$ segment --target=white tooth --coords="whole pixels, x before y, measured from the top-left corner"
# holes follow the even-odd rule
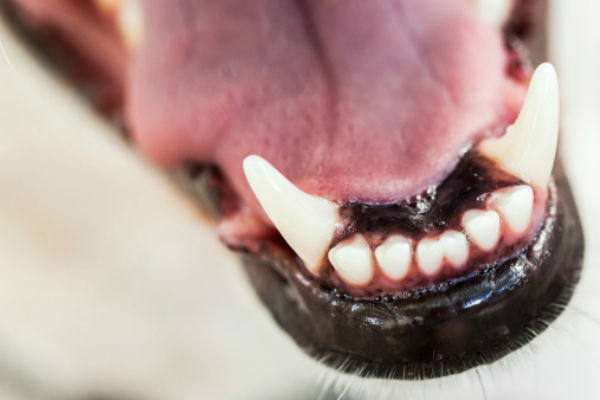
[[[416,252],[417,260],[420,268],[425,274],[430,275],[434,274],[439,268],[444,256],[444,251],[442,243],[438,240],[427,238],[421,240],[418,244]]]
[[[328,254],[328,258],[335,269],[344,281],[356,285],[363,285],[369,282],[373,274],[373,264],[371,254],[371,250],[368,243],[362,235],[358,234],[351,241],[341,242],[331,249]]]
[[[515,234],[520,234],[524,233],[530,224],[533,208],[534,196],[533,189],[527,185],[520,185],[504,189],[499,190],[494,193],[494,205],[501,215],[503,219]]]
[[[379,266],[388,277],[395,280],[403,278],[406,274],[408,272],[411,260],[411,244],[407,239],[399,235],[391,236],[383,243],[375,249],[375,256]]]
[[[453,266],[458,267],[462,266],[466,262],[469,253],[468,242],[464,234],[453,230],[445,231],[440,240],[443,246],[443,247],[446,258]]]
[[[256,155],[250,155],[244,160],[243,167],[247,180],[255,195],[268,216],[289,245],[302,259],[311,272],[316,273],[339,221],[338,206],[329,200],[303,192],[288,180],[267,161]]]
[[[136,50],[139,46],[141,42],[143,34],[143,17],[141,1],[139,0],[121,0],[117,3],[119,4],[117,20],[119,29],[125,43],[125,44],[130,51]]]
[[[470,0],[481,18],[484,21],[495,28],[501,28],[509,19],[513,4],[513,0]]]
[[[546,188],[554,162],[557,145],[559,119],[559,99],[557,78],[554,67],[548,63],[542,63],[536,70],[532,76],[522,109],[515,123],[507,129],[506,134],[499,138],[491,138],[482,142],[479,148],[484,154],[500,163],[507,170],[529,183],[534,184],[541,188]]]
[[[500,221],[498,213],[494,211],[469,210],[462,216],[462,224],[466,232],[477,246],[486,251],[493,249],[495,247],[500,236]]]

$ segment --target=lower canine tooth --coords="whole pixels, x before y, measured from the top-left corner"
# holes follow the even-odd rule
[[[373,264],[369,245],[363,236],[359,234],[354,237],[351,241],[342,242],[338,244],[329,251],[328,256],[331,263],[343,280],[349,283],[357,285],[363,285],[369,282],[373,274]]]
[[[388,277],[395,280],[403,278],[406,274],[408,272],[411,260],[411,244],[407,239],[399,235],[395,235],[390,237],[382,244],[375,249],[375,256],[379,266]]]
[[[500,219],[498,213],[494,211],[469,210],[462,216],[462,224],[465,230],[475,244],[483,250],[488,251],[494,248],[496,245],[500,236]]]
[[[494,193],[495,198],[494,203],[495,207],[501,215],[503,219],[514,233],[521,234],[526,231],[530,224],[533,208],[534,196],[533,189],[527,185],[521,185],[499,190]]]
[[[247,156],[243,163],[243,168],[249,184],[261,205],[275,226],[292,249],[302,258],[310,272],[317,273],[338,223],[338,208],[336,204],[323,198],[305,193],[295,186],[267,161],[255,155]]]
[[[445,232],[441,237],[440,240],[442,244],[446,258],[450,264],[456,267],[464,266],[469,254],[468,242],[464,234],[459,232],[450,230]]]
[[[500,166],[529,183],[545,189],[548,183],[556,154],[559,122],[559,97],[556,73],[552,65],[548,63],[543,63],[537,68],[532,77],[520,114],[512,126],[508,128],[504,136],[497,138],[492,138],[482,141],[479,148],[485,155],[498,162]]]
[[[416,253],[417,261],[421,270],[428,275],[434,274],[439,268],[444,256],[444,251],[442,243],[438,240],[426,238],[420,241],[417,247]]]

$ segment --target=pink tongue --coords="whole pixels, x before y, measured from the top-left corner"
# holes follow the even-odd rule
[[[305,191],[336,200],[391,201],[410,196],[439,181],[457,162],[460,152],[485,130],[515,116],[506,107],[506,93],[510,83],[505,71],[507,57],[499,33],[481,24],[465,0],[351,0],[275,1],[265,0],[209,1],[187,0],[178,2],[146,1],[146,35],[131,72],[128,115],[135,137],[144,150],[156,160],[168,166],[186,160],[217,163],[245,202],[261,215],[261,210],[243,176],[242,161],[248,154],[258,154],[269,161]]]

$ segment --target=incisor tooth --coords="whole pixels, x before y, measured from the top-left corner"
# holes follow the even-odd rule
[[[461,267],[466,261],[469,254],[468,242],[464,234],[453,230],[450,230],[443,233],[440,239],[441,243],[442,243],[445,255],[449,263],[455,267]]]
[[[534,196],[533,189],[527,185],[516,186],[499,190],[494,193],[494,199],[493,203],[495,207],[501,215],[504,220],[514,233],[521,234],[526,231],[530,224],[533,208]]]
[[[323,198],[305,193],[296,187],[268,162],[260,157],[252,154],[244,160],[243,167],[247,180],[255,195],[266,213],[288,244],[302,259],[311,272],[316,273],[333,235],[339,220],[338,207],[335,203]]]
[[[548,63],[542,63],[536,70],[532,76],[522,109],[514,124],[508,128],[504,136],[485,140],[478,146],[481,152],[500,163],[503,168],[521,178],[525,181],[541,188],[546,188],[554,162],[557,145],[559,118],[559,98],[557,78],[554,67]]]
[[[462,224],[465,230],[475,244],[483,250],[488,251],[494,248],[496,245],[500,236],[500,219],[498,213],[494,211],[469,210],[462,216]]]
[[[373,264],[371,254],[371,250],[368,243],[362,235],[358,234],[350,241],[342,242],[338,244],[329,251],[328,256],[331,263],[342,279],[349,283],[357,285],[363,285],[369,282],[373,274]]]
[[[427,275],[431,275],[438,271],[444,256],[444,250],[441,241],[435,239],[425,238],[418,242],[416,253],[417,261],[421,270]]]
[[[411,260],[411,244],[407,239],[399,235],[391,236],[383,243],[375,249],[375,256],[380,268],[390,278],[396,280],[403,278],[406,274],[408,272]]]

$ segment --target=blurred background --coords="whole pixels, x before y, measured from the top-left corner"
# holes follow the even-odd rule
[[[345,379],[334,380],[324,369],[307,359],[271,320],[254,295],[236,258],[218,242],[213,224],[194,207],[163,174],[121,140],[115,128],[94,112],[61,78],[38,61],[4,20],[0,24],[0,399],[333,399],[349,381]],[[560,153],[575,192],[586,233],[586,269],[570,309],[548,331],[523,350],[490,367],[442,380],[401,384],[397,390],[412,394],[410,398],[483,398],[501,398],[557,399],[573,395],[580,399],[593,399],[594,378],[600,373],[600,277],[595,264],[600,260],[599,178],[600,168],[600,1],[552,1],[549,19],[549,57],[557,68],[561,87],[562,127]]]

